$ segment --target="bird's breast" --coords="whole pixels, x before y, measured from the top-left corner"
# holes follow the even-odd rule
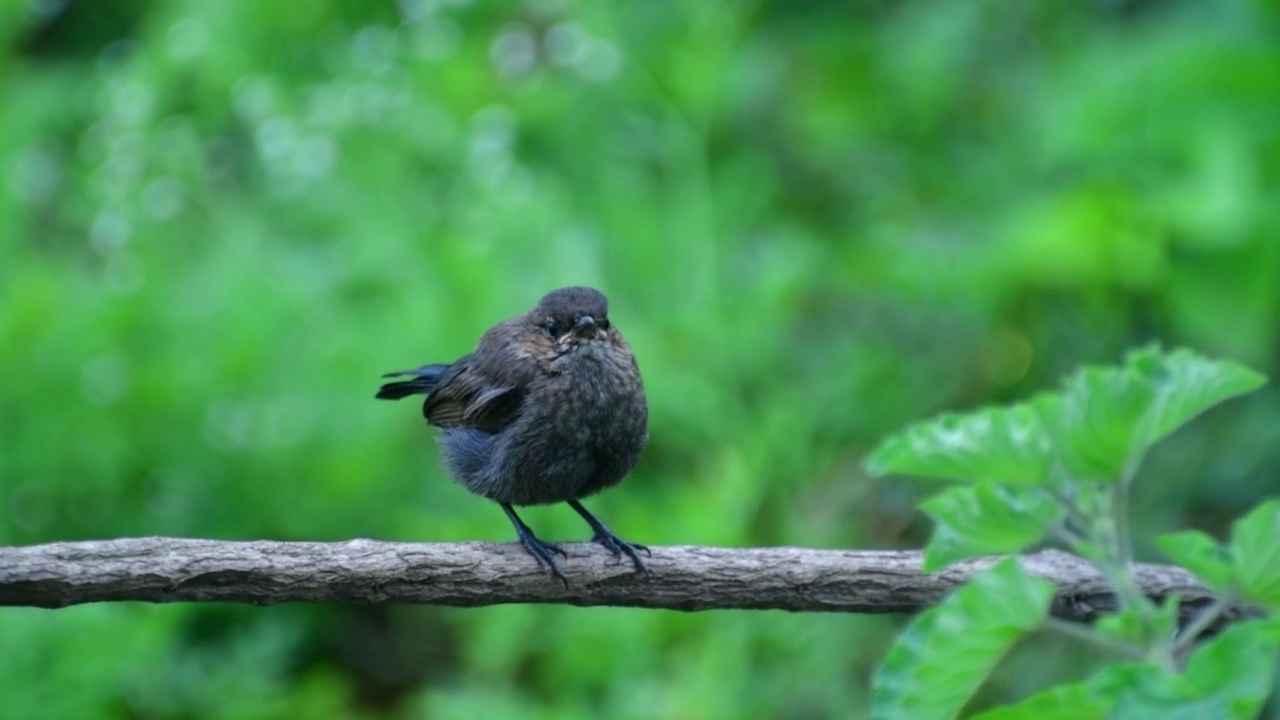
[[[620,357],[590,349],[596,343],[588,343],[577,357],[565,358],[559,375],[550,377],[541,390],[545,403],[542,421],[549,432],[558,427],[561,442],[582,448],[599,447],[607,451],[618,451],[644,442],[647,425],[647,406],[641,380],[628,356]]]

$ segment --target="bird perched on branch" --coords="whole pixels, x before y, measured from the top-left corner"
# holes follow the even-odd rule
[[[418,394],[426,395],[422,411],[429,424],[441,428],[439,442],[445,469],[472,492],[499,503],[515,527],[520,542],[539,564],[568,585],[553,555],[567,556],[557,545],[539,540],[512,507],[566,502],[593,528],[593,540],[619,557],[626,553],[639,572],[649,573],[639,552],[650,553],[645,546],[622,540],[583,506],[578,500],[619,483],[636,464],[647,441],[647,403],[639,370],[630,346],[608,318],[607,298],[594,288],[570,287],[548,293],[532,310],[494,326],[482,337],[472,352],[450,364],[432,364],[383,376],[408,378],[384,384],[375,397],[392,400]]]

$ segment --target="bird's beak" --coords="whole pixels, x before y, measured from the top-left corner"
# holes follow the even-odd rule
[[[600,333],[600,329],[596,321],[592,316],[587,315],[582,317],[576,322],[571,331],[574,336],[579,338],[588,339],[597,337]]]

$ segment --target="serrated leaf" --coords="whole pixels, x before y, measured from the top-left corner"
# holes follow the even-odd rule
[[[1164,355],[1155,347],[1131,352],[1122,367],[1085,367],[1067,378],[1061,394],[1041,396],[1034,405],[1065,469],[1075,478],[1113,482],[1122,476],[1131,460],[1205,410],[1229,398],[1248,392],[1265,383],[1265,377],[1234,362],[1210,360],[1183,348]]]
[[[1113,665],[1104,670],[1093,684],[1101,693],[1115,695],[1118,699],[1109,717],[1120,719],[1198,720],[1202,718],[1251,720],[1256,717],[1269,694],[1276,667],[1276,652],[1280,647],[1272,621],[1246,621],[1235,624],[1207,643],[1192,655],[1185,672],[1178,674],[1147,664]]]
[[[1264,375],[1232,361],[1208,359],[1182,347],[1161,357],[1161,362],[1148,371],[1148,375],[1159,387],[1168,389],[1163,402],[1154,418],[1148,443],[1154,443],[1167,436],[1204,411],[1226,400],[1253,391],[1268,381]],[[1143,355],[1154,351],[1147,350],[1138,353],[1129,361],[1145,368],[1149,359]]]
[[[1044,482],[1048,475],[1051,445],[1037,414],[1030,405],[1020,404],[1005,408],[987,408],[963,415],[949,414],[915,425],[883,442],[867,461],[867,469],[873,474],[900,473],[932,478],[972,481],[991,481],[1009,484],[1036,485]]]
[[[1060,524],[1066,511],[1048,495],[1034,488],[1010,488],[984,484],[952,487],[922,503],[920,508],[935,521],[936,525],[925,551],[924,572],[931,572],[957,560],[983,555],[1017,552],[1042,539],[1051,528]]]
[[[1273,612],[1280,611],[1280,500],[1273,499],[1260,504],[1233,525],[1231,546],[1230,550],[1236,579],[1243,599],[1265,607]]]
[[[1047,484],[1055,468],[1079,479],[1112,482],[1122,476],[1132,459],[1206,409],[1229,398],[1257,388],[1265,382],[1265,377],[1234,362],[1210,360],[1183,348],[1164,355],[1154,347],[1129,353],[1123,366],[1085,367],[1067,378],[1061,392],[1041,395],[1027,403],[1001,408],[988,408],[965,414],[948,414],[913,426],[885,440],[868,459],[867,468],[871,474],[902,473],[932,478],[1033,486]]]
[[[1078,683],[1058,686],[1031,696],[1015,704],[992,709],[974,716],[972,720],[1105,720],[1111,703],[1099,697],[1088,684]]]
[[[1155,540],[1156,544],[1169,558],[1189,571],[1208,588],[1216,592],[1224,592],[1235,583],[1231,553],[1211,537],[1200,531],[1188,530],[1158,536]]]
[[[1086,367],[1066,379],[1062,394],[1043,396],[1037,400],[1035,407],[1054,445],[1055,456],[1071,476],[1085,480],[1108,481],[1118,478],[1134,447],[1138,427],[1155,394],[1154,387],[1126,369],[1110,367]]]
[[[904,630],[876,672],[873,682],[872,717],[882,720],[943,720],[955,717],[1015,640],[1043,622],[1056,589],[1051,582],[1029,575],[1012,557],[973,577],[936,606],[917,616]]]

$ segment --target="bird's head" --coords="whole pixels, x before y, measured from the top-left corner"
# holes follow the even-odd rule
[[[530,321],[560,353],[597,343],[614,344],[618,335],[609,320],[606,296],[598,291],[587,287],[570,287],[554,291],[545,296],[527,316]]]

